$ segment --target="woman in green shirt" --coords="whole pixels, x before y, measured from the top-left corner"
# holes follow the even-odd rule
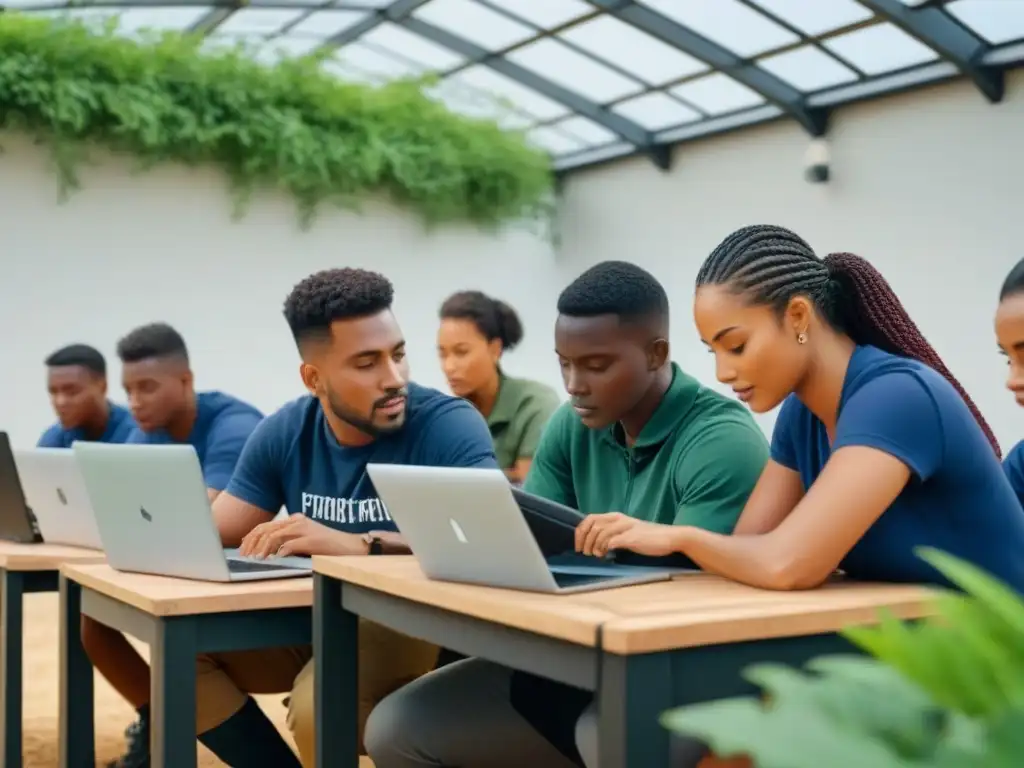
[[[542,431],[549,418],[559,405],[559,398],[550,387],[535,381],[504,375],[499,363],[503,353],[512,349],[523,339],[523,328],[515,311],[507,304],[478,291],[463,291],[451,295],[441,306],[437,345],[441,365],[452,393],[470,402],[481,412],[489,426],[499,464],[512,482],[519,483],[525,478]]]

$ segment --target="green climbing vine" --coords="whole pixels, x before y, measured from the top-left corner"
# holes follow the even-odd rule
[[[316,58],[286,60],[269,67],[238,50],[205,54],[198,38],[167,34],[138,41],[117,35],[112,24],[102,30],[10,12],[0,14],[0,130],[26,131],[52,147],[62,195],[79,187],[78,171],[91,144],[136,157],[144,168],[163,162],[217,165],[227,173],[237,215],[242,215],[254,190],[268,186],[284,189],[294,197],[302,223],[308,225],[325,203],[352,207],[381,193],[417,212],[428,223],[468,221],[486,226],[547,215],[553,179],[547,155],[527,145],[522,134],[500,130],[495,123],[458,116],[422,94],[422,82],[401,81],[379,87],[342,81],[321,69]]]

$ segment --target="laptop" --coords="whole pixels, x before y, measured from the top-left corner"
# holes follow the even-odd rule
[[[101,550],[102,545],[89,498],[72,450],[57,448],[36,448],[15,451],[14,455],[26,502],[34,516],[43,540],[48,543],[60,544]]]
[[[623,566],[595,560],[594,564],[548,565],[504,474],[498,469],[445,468],[368,463],[367,471],[377,492],[417,558],[424,573],[432,579],[557,594],[572,593],[669,580],[677,570],[636,566]]]
[[[91,502],[100,536],[110,566],[118,570],[217,582],[230,582],[308,576],[312,571],[311,558],[284,558],[280,561],[243,558],[223,548],[214,521],[198,457],[192,445],[143,445],[76,442],[72,448]]]
[[[26,502],[7,432],[0,432],[0,539],[20,543],[40,543],[42,538],[31,511]]]

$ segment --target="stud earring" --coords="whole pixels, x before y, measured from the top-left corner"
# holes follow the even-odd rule
[[[807,339],[807,333],[802,332],[797,335],[797,343],[802,345],[806,343]]]

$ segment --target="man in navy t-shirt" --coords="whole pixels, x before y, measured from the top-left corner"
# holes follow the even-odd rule
[[[117,351],[122,363],[122,381],[136,425],[124,442],[138,444],[191,444],[198,455],[209,497],[213,500],[227,486],[246,441],[263,418],[256,408],[234,397],[218,392],[195,392],[185,341],[176,330],[162,322],[138,327],[119,341]],[[82,628],[83,644],[96,669],[137,709],[140,718],[126,731],[128,751],[114,764],[120,768],[149,765],[149,709],[150,679],[148,666],[122,634],[83,615]]]
[[[239,546],[243,554],[265,557],[280,555],[354,555],[404,553],[409,551],[365,471],[368,463],[498,468],[488,427],[470,403],[409,382],[404,336],[391,310],[393,290],[389,281],[377,273],[355,269],[334,269],[314,274],[294,287],[283,310],[300,352],[300,376],[309,394],[284,406],[261,423],[245,447],[231,482],[212,506],[224,546]],[[249,694],[290,691],[288,721],[305,764],[313,766],[315,722],[310,646],[200,656],[197,673],[197,725],[200,741],[230,765],[297,766],[297,759]],[[360,623],[360,728],[377,700],[434,668],[438,648],[365,621]],[[289,516],[274,519],[283,506]]]
[[[77,440],[116,443],[124,443],[134,426],[129,410],[107,400],[106,362],[102,354],[93,347],[82,344],[74,344],[59,349],[46,358],[48,391],[58,422],[47,429],[38,440],[37,446],[47,448],[69,448]]]

